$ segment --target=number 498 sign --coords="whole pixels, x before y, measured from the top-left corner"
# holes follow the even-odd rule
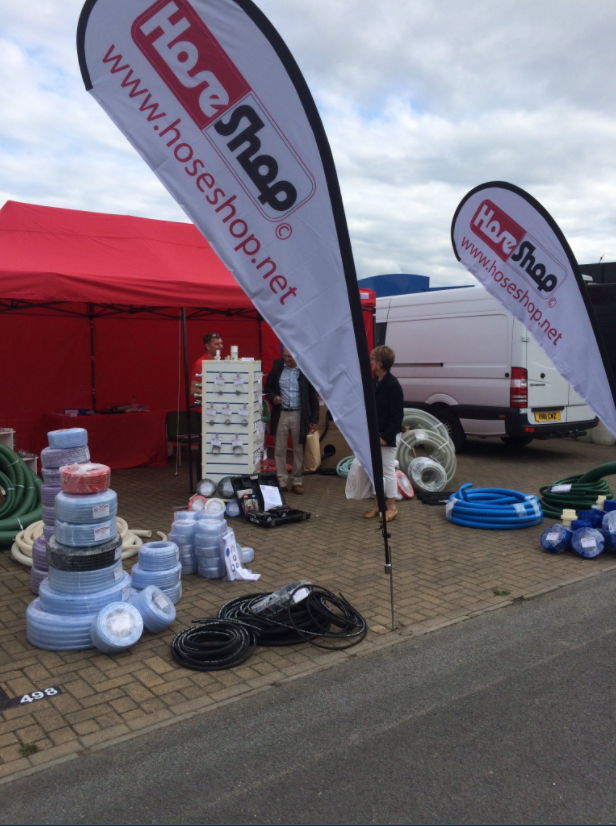
[[[21,705],[46,699],[62,693],[61,687],[55,686],[39,690],[33,691],[28,694],[10,698],[2,688],[0,688],[0,711]]]

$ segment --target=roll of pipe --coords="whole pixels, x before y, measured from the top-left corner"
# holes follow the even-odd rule
[[[122,555],[122,540],[120,535],[101,545],[85,547],[78,547],[66,546],[60,543],[54,535],[47,543],[47,558],[49,566],[68,571],[83,571],[108,567],[119,560]]]
[[[179,539],[184,543],[192,542],[195,536],[197,524],[196,521],[183,520],[181,521],[173,521],[172,530],[173,535]]]
[[[127,650],[141,638],[144,626],[142,616],[135,606],[128,602],[114,602],[100,609],[91,625],[91,637],[95,647],[104,653],[111,654],[120,653]]]
[[[32,546],[32,557],[33,565],[39,569],[44,571],[48,570],[48,565],[46,553],[46,542],[44,537],[38,537],[34,542]]]
[[[571,542],[572,532],[562,525],[556,524],[545,530],[542,534],[540,541],[542,548],[551,553],[561,553],[570,548]]]
[[[216,565],[207,565],[198,564],[198,575],[205,578],[213,578],[218,579],[224,577],[226,573],[226,568],[223,560]]]
[[[0,506],[0,547],[12,546],[18,533],[41,519],[42,510],[40,489],[43,483],[25,464],[20,456],[4,445],[0,445],[0,485],[5,491],[4,501]]]
[[[64,593],[56,590],[50,586],[48,580],[42,582],[39,591],[39,596],[42,608],[46,611],[53,614],[89,614],[96,613],[103,607],[113,602],[126,601],[130,594],[131,578],[129,573],[123,572],[121,579],[110,586],[94,591],[83,593]]]
[[[90,458],[89,450],[87,446],[59,449],[48,447],[42,450],[40,456],[42,467],[47,468],[59,468],[77,463],[81,463],[88,462]]]
[[[44,484],[55,487],[60,486],[60,468],[46,468],[42,467],[41,471],[43,478]]]
[[[41,583],[46,579],[48,575],[47,570],[40,569],[34,565],[31,569],[30,580],[30,588],[32,592],[38,596]]]
[[[164,542],[152,542],[143,544],[139,550],[139,565],[145,571],[158,571],[167,570],[175,566],[179,560],[179,549],[175,542],[168,541]]]
[[[56,495],[62,491],[61,486],[57,485],[50,485],[44,484],[41,488],[41,497],[43,506],[49,506],[53,507]]]
[[[88,442],[88,432],[83,428],[68,428],[47,432],[49,448],[59,449],[63,449],[81,447],[87,446]]]
[[[136,589],[141,590],[149,585],[155,585],[163,590],[175,586],[181,579],[181,563],[177,562],[171,567],[161,570],[145,570],[139,562],[133,566],[131,574],[133,585]]]
[[[242,565],[251,563],[254,559],[254,549],[247,547],[241,547],[241,552],[240,550],[241,555]]]
[[[88,524],[74,523],[56,519],[54,526],[54,535],[61,544],[74,547],[90,547],[106,543],[115,537],[118,532],[116,516]]]
[[[109,467],[103,464],[86,462],[69,464],[60,468],[60,483],[63,490],[67,493],[82,495],[101,493],[109,488],[111,471]]]
[[[573,550],[580,556],[587,559],[594,558],[602,553],[605,547],[605,541],[600,531],[593,528],[580,528],[573,532],[571,543]]]
[[[181,580],[174,585],[169,587],[161,588],[162,591],[167,595],[175,606],[180,600],[182,595],[182,584]]]
[[[115,491],[108,489],[101,492],[84,495],[67,493],[62,491],[56,496],[54,506],[57,519],[68,523],[83,524],[99,523],[103,520],[112,518],[117,515],[118,505],[117,495]]]
[[[418,446],[425,449],[430,457],[439,463],[444,469],[447,475],[447,481],[451,481],[457,469],[457,462],[453,445],[449,437],[445,438],[438,432],[425,430],[412,430],[402,434],[396,453],[396,458],[401,468],[407,468],[411,460],[416,457],[415,452]]]
[[[166,594],[158,587],[150,585],[137,594],[133,603],[141,615],[145,628],[152,633],[158,633],[168,627],[176,619],[176,610],[174,604]]]
[[[49,586],[57,591],[68,594],[86,594],[99,591],[114,585],[124,578],[124,573],[121,560],[106,567],[84,571],[67,571],[49,567]]]
[[[471,483],[462,486],[449,500],[446,506],[446,518],[455,524],[479,529],[502,530],[518,529],[542,523],[543,516],[537,497],[513,490],[494,488],[472,489]]]
[[[40,649],[56,651],[66,651],[83,650],[95,647],[91,638],[90,629],[96,614],[53,614],[45,611],[41,606],[39,597],[28,605],[26,612],[26,627],[27,639],[31,644]]]
[[[425,492],[439,492],[445,489],[447,482],[447,474],[444,468],[432,457],[415,457],[409,462],[408,469],[408,477],[413,487]]]

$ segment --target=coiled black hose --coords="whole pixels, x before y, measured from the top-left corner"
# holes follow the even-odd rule
[[[296,629],[300,628],[317,633],[328,630],[328,626],[322,624],[318,625],[313,621],[305,606],[305,601],[292,605],[291,610],[294,624],[288,625],[286,621],[287,613],[286,609],[281,612],[274,618],[265,615],[252,613],[252,606],[265,597],[269,596],[271,592],[265,592],[238,597],[224,604],[219,611],[219,618],[231,619],[249,625],[256,637],[257,644],[266,647],[288,646],[303,643],[305,640]]]
[[[234,620],[214,618],[198,621],[175,636],[171,644],[172,655],[183,667],[199,671],[209,671],[222,670],[241,665],[252,655],[256,646],[255,635],[247,626]]]

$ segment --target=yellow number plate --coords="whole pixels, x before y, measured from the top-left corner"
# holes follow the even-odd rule
[[[559,411],[545,411],[541,412],[535,412],[535,418],[536,422],[545,422],[560,421],[561,415]]]

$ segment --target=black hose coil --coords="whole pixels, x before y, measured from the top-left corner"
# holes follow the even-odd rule
[[[241,665],[252,655],[256,646],[255,634],[243,624],[232,620],[213,618],[198,621],[175,636],[171,644],[172,656],[184,667],[199,671],[209,671],[222,670]]]

